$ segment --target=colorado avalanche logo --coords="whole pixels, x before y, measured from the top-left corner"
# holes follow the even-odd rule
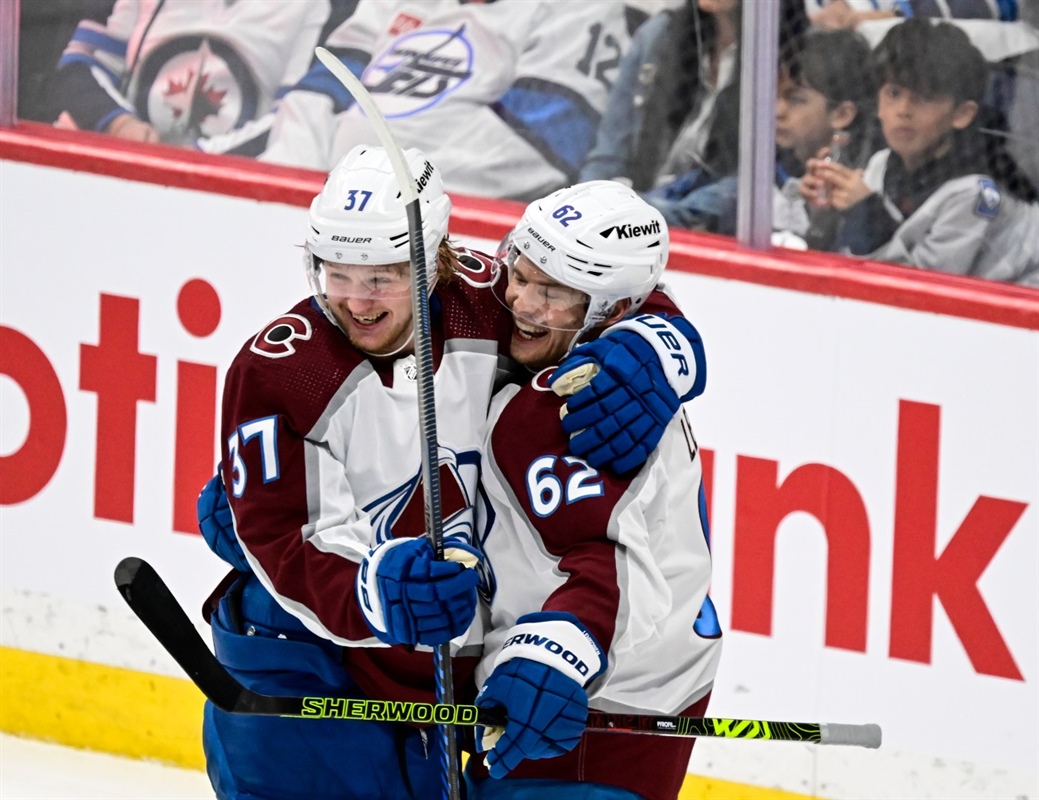
[[[250,349],[253,353],[270,358],[282,358],[291,355],[297,351],[293,340],[305,341],[310,339],[312,335],[311,323],[305,317],[294,314],[287,314],[277,318],[268,324],[265,329],[256,335],[250,345]]]
[[[493,524],[495,516],[489,500],[478,482],[480,467],[480,454],[475,451],[457,453],[441,446],[439,450],[439,468],[444,538],[454,538],[474,546],[482,552],[484,541]],[[364,507],[370,518],[373,531],[373,546],[394,537],[423,535],[426,531],[422,480],[419,472],[402,485]],[[489,602],[496,588],[496,581],[489,560],[484,556],[477,568],[480,575],[480,592]]]
[[[395,489],[363,508],[370,517],[373,531],[374,545],[393,538],[419,536],[426,532],[424,496],[420,471]],[[473,543],[473,501],[460,470],[458,454],[448,448],[439,447],[439,471],[444,538],[455,537],[467,543]]]
[[[557,367],[553,366],[544,369],[534,375],[530,382],[536,391],[549,392],[553,391],[548,382],[555,372]]]
[[[362,80],[372,95],[381,95],[379,106],[387,118],[403,117],[412,115],[428,109],[465,84],[472,76],[474,53],[463,24],[456,30],[436,29],[407,33],[394,41],[387,50],[375,56],[363,74]]]
[[[256,80],[251,70],[232,46],[216,38],[196,36],[175,37],[149,54],[141,69],[135,105],[144,112],[146,118],[156,129],[164,142],[179,144],[193,142],[198,138],[224,134],[255,118],[258,107],[258,90]]]
[[[459,254],[457,276],[470,285],[479,288],[493,286],[504,272],[499,266],[499,262],[483,259],[474,253],[462,250]]]

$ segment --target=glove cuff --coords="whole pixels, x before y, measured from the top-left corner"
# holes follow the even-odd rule
[[[409,542],[410,538],[400,538],[385,541],[369,552],[369,556],[363,560],[357,574],[356,589],[362,612],[368,625],[381,641],[390,641],[385,615],[377,580],[378,569],[381,561],[392,548]]]
[[[525,658],[548,666],[566,675],[583,687],[605,670],[607,662],[602,649],[590,631],[586,629],[574,615],[563,613],[538,612],[520,617],[515,626],[511,628],[493,665],[494,670],[514,658]]]
[[[607,336],[616,331],[630,331],[636,333],[652,347],[656,353],[669,384],[683,402],[695,396],[694,390],[700,369],[700,362],[691,343],[681,331],[663,317],[651,314],[642,314],[635,317],[623,320],[607,328],[604,334]]]

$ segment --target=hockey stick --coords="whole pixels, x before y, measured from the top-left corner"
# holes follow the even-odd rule
[[[133,611],[212,703],[225,712],[311,719],[336,719],[468,726],[477,725],[504,726],[507,721],[501,712],[464,705],[370,700],[327,697],[285,697],[260,694],[241,685],[216,659],[160,576],[146,561],[132,557],[123,559],[115,569],[115,585]],[[881,728],[874,724],[793,723],[759,720],[640,715],[620,715],[590,710],[586,730],[598,732],[810,742],[826,745],[850,745],[876,749],[881,743]]]
[[[412,275],[413,340],[416,360],[419,419],[422,444],[421,462],[426,530],[431,539],[436,560],[444,560],[443,523],[439,474],[439,456],[434,389],[434,373],[429,306],[427,270],[418,185],[384,117],[364,85],[329,51],[319,46],[315,52],[318,59],[344,85],[364,111],[391,161],[407,214]],[[460,800],[459,750],[456,738],[445,725],[439,725],[438,732],[441,745],[443,794],[446,800]],[[445,643],[434,648],[434,674],[437,702],[454,706],[454,686],[449,644]]]

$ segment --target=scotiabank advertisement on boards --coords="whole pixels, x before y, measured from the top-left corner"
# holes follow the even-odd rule
[[[1039,747],[1039,334],[1035,329],[699,274],[680,253],[666,279],[681,305],[703,334],[708,352],[708,392],[687,407],[707,471],[715,564],[712,594],[727,638],[710,713],[725,717],[882,724],[885,744],[879,751],[766,742],[699,741],[690,769],[731,780],[828,797],[1036,797],[1035,753]],[[183,675],[124,608],[112,585],[117,560],[135,554],[153,562],[192,616],[226,569],[196,534],[194,499],[215,466],[217,419],[223,371],[246,338],[309,292],[302,269],[303,208],[2,160],[3,210],[0,310],[0,489],[4,646],[168,675]],[[452,233],[487,249],[486,230],[463,222]]]

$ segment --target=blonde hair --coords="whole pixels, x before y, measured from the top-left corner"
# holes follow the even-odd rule
[[[449,236],[445,235],[438,246],[437,253],[438,262],[437,267],[437,281],[441,284],[446,284],[454,280],[455,275],[459,268],[459,257],[458,246],[451,240]]]

